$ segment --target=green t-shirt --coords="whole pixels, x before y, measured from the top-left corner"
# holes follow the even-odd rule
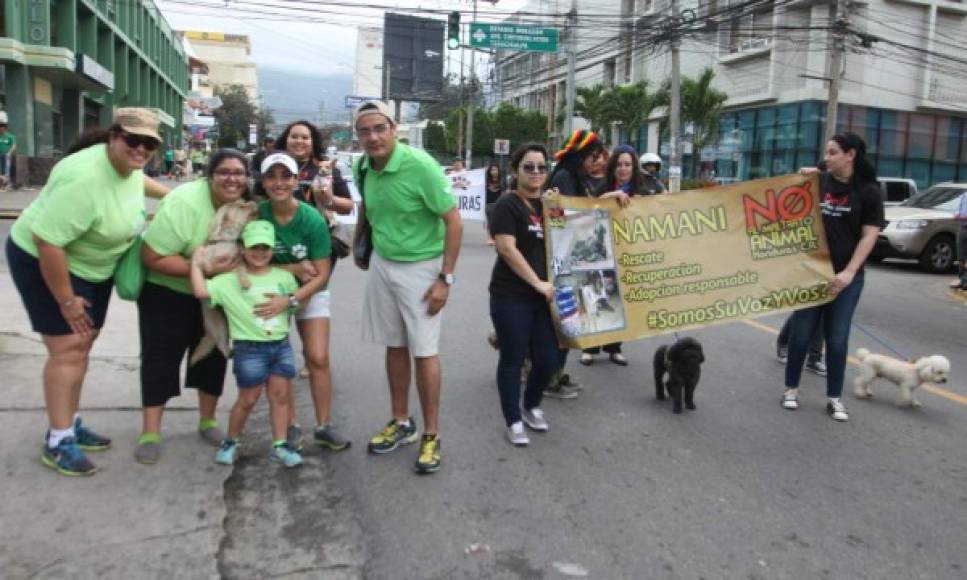
[[[303,202],[299,202],[299,206],[291,221],[284,226],[280,225],[273,216],[270,201],[261,201],[259,205],[259,219],[267,220],[274,226],[276,238],[272,263],[290,264],[305,260],[314,260],[331,257],[331,241],[327,222],[313,207]]]
[[[32,235],[66,251],[69,272],[87,281],[98,282],[111,278],[118,261],[145,226],[144,178],[142,170],[132,171],[128,177],[120,177],[108,159],[106,145],[100,144],[79,151],[63,159],[55,165],[45,186],[37,197],[23,212],[11,228],[11,237],[20,248],[35,257],[39,254]]]
[[[167,149],[164,154],[164,158],[166,162],[173,162],[175,157],[175,153],[173,149]]]
[[[367,169],[364,187],[365,211],[372,228],[374,249],[384,259],[402,262],[415,262],[434,258],[442,254],[444,249],[445,225],[441,217],[457,205],[450,182],[437,162],[423,151],[397,142],[390,158],[383,170],[375,171],[370,167],[368,155],[354,165],[354,182],[360,184],[360,167]]]
[[[199,179],[177,187],[161,199],[156,215],[150,224],[145,235],[145,241],[154,251],[163,256],[179,255],[187,259],[191,258],[193,252],[207,241],[209,233],[209,226],[215,214],[209,184],[206,179]],[[193,295],[190,278],[172,276],[149,270],[146,280],[184,294]]]
[[[8,153],[13,147],[16,143],[16,136],[8,131],[5,135],[0,135],[0,155],[4,155]]]
[[[288,334],[290,312],[286,310],[271,319],[258,318],[254,313],[255,305],[265,302],[268,298],[265,293],[286,294],[295,292],[299,287],[294,275],[279,268],[272,268],[269,273],[262,275],[247,274],[252,285],[246,290],[242,289],[236,272],[228,272],[216,276],[207,282],[211,306],[221,306],[227,315],[230,336],[232,340],[259,341],[263,342],[276,341],[286,338]]]

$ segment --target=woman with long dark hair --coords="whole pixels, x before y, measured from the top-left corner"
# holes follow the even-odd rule
[[[48,425],[41,463],[67,476],[92,475],[96,469],[83,452],[108,449],[112,441],[92,431],[79,415],[81,390],[89,363],[90,351],[104,323],[113,287],[113,274],[118,262],[144,227],[145,215],[143,167],[161,143],[158,118],[152,111],[139,108],[118,108],[114,116],[114,124],[55,165],[43,190],[14,223],[6,243],[7,264],[35,332],[40,333],[47,355],[42,376]]]
[[[835,276],[828,291],[835,299],[826,304],[796,311],[792,317],[785,380],[786,389],[781,403],[785,409],[794,410],[799,407],[798,388],[811,337],[816,327],[822,324],[827,350],[827,411],[835,421],[848,421],[848,415],[841,400],[848,350],[848,342],[852,319],[864,285],[864,265],[875,244],[883,222],[883,204],[875,169],[866,156],[866,145],[860,137],[852,133],[834,135],[826,144],[825,169],[819,173],[822,198],[822,216]],[[815,173],[818,169],[803,169],[802,173]]]
[[[485,228],[488,232],[488,236],[487,245],[494,245],[495,241],[490,234],[489,229],[489,225],[492,218],[493,210],[497,201],[503,194],[505,190],[505,185],[503,172],[497,163],[491,162],[486,169],[485,176],[485,213],[486,219]]]
[[[516,446],[525,446],[530,442],[523,425],[539,432],[547,432],[548,426],[540,406],[544,390],[559,364],[559,352],[549,304],[554,297],[554,288],[548,280],[545,252],[541,191],[547,175],[547,152],[543,145],[532,143],[523,146],[515,152],[510,161],[513,182],[511,193],[497,200],[489,230],[496,241],[497,256],[490,283],[490,310],[500,352],[497,370],[497,384],[509,442]],[[524,360],[528,355],[532,362],[522,400],[521,395],[521,371]]]

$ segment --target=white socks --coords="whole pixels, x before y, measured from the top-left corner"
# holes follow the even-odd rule
[[[67,429],[60,430],[56,429],[50,429],[47,443],[49,448],[56,448],[63,439],[70,437],[75,437],[73,425]]]

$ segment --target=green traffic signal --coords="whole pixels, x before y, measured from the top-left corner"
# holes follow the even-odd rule
[[[448,26],[447,30],[448,36],[447,47],[452,50],[460,47],[460,11],[452,11],[448,17]]]

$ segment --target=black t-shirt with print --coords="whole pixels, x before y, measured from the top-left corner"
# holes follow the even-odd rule
[[[882,227],[884,222],[884,213],[882,197],[877,183],[868,183],[859,187],[853,182],[845,183],[833,178],[828,172],[820,175],[820,185],[823,198],[821,204],[823,222],[830,250],[832,264],[835,272],[839,273],[847,266],[862,236],[862,227],[869,225]]]
[[[542,219],[542,203],[540,199],[529,199],[533,213],[519,196],[513,192],[500,198],[496,203],[489,226],[491,236],[503,234],[515,236],[516,246],[532,269],[542,281],[547,279],[544,233]],[[489,290],[492,297],[507,297],[545,300],[532,286],[521,279],[498,254],[493,270]]]

